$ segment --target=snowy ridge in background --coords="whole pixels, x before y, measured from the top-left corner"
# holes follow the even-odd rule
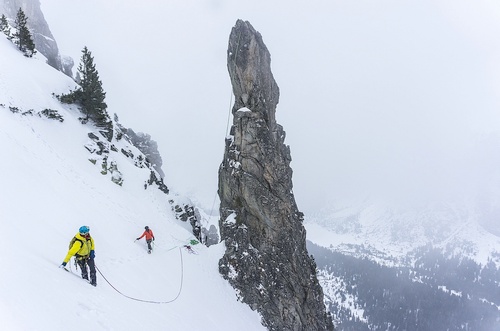
[[[440,248],[449,254],[466,256],[483,265],[487,263],[488,259],[500,252],[500,238],[488,231],[479,224],[479,216],[462,204],[434,205],[419,209],[407,208],[395,208],[386,204],[367,200],[352,204],[340,203],[331,203],[338,208],[325,208],[312,215],[306,215],[305,225],[307,230],[308,239],[318,245],[348,254],[366,257],[387,265],[407,263],[408,254],[416,248],[430,244]],[[500,261],[497,256],[495,260],[500,267]]]
[[[4,235],[0,244],[2,271],[0,275],[0,317],[2,329],[15,331],[36,330],[183,330],[264,330],[259,315],[245,305],[238,302],[233,289],[218,273],[218,262],[224,251],[224,244],[207,247],[199,245],[193,247],[199,254],[190,254],[182,247],[192,236],[187,225],[175,219],[165,194],[153,186],[144,189],[144,183],[149,177],[149,170],[137,167],[120,152],[110,152],[124,178],[122,187],[113,183],[109,176],[101,176],[100,167],[88,162],[91,155],[84,146],[89,140],[88,133],[95,131],[92,126],[80,124],[78,111],[73,107],[60,104],[52,94],[66,93],[75,86],[71,79],[49,66],[39,53],[32,59],[25,58],[8,40],[0,36],[0,151],[2,158],[0,165],[0,228]],[[68,250],[68,243],[82,225],[89,225],[96,244],[96,265],[110,283],[125,295],[143,300],[163,302],[179,297],[170,304],[154,304],[131,300],[119,294],[98,273],[96,289],[58,268]],[[145,241],[133,242],[144,230],[144,225],[149,225],[156,236],[154,253],[147,255]],[[56,110],[65,120],[61,122],[37,115],[44,109]],[[125,140],[114,141],[119,150],[127,144]]]
[[[325,294],[325,300],[334,319],[341,330],[367,331],[372,330],[463,330],[496,331],[500,325],[500,241],[498,237],[487,231],[479,224],[477,216],[460,208],[427,209],[418,211],[388,209],[385,205],[365,203],[355,207],[343,208],[306,218],[305,225],[307,232],[309,253],[314,256],[318,269],[318,278]]]

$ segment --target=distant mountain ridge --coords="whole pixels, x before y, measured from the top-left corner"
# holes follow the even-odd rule
[[[491,257],[500,267],[500,261],[494,257],[500,252],[500,238],[480,224],[480,215],[472,207],[461,204],[440,204],[428,205],[423,208],[398,208],[382,203],[366,200],[361,202],[350,204],[339,202],[335,207],[325,208],[312,215],[306,215],[305,225],[308,231],[308,239],[319,245],[341,251],[347,252],[355,246],[362,246],[373,251],[370,257],[377,259],[384,255],[391,259],[401,259],[409,252],[420,247],[430,244],[456,254],[460,253],[484,265]]]
[[[314,255],[319,271],[319,278],[332,314],[340,330],[358,331],[379,329],[384,330],[413,330],[417,331],[456,330],[497,331],[500,325],[500,238],[485,229],[479,222],[479,215],[461,204],[432,205],[425,208],[391,208],[386,204],[366,200],[361,202],[350,204],[338,202],[337,208],[325,208],[306,218],[305,223],[309,238],[308,250]]]
[[[485,265],[479,265],[472,260],[459,255],[454,256],[444,255],[441,250],[428,245],[410,253],[407,263],[398,265],[384,265],[373,261],[366,252],[363,258],[327,249],[310,243],[307,248],[315,257],[319,270],[318,278],[323,287],[329,308],[340,330],[362,331],[367,330],[413,330],[417,331],[456,330],[497,331],[500,324],[500,271],[492,260]]]

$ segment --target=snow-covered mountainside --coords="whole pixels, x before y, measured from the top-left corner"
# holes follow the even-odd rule
[[[305,225],[308,231],[309,252],[314,255],[319,271],[319,278],[332,314],[341,330],[455,330],[470,330],[493,331],[500,328],[500,238],[481,225],[481,214],[476,206],[461,204],[429,205],[424,208],[401,208],[366,200],[358,204],[333,203],[337,208],[325,209],[307,218]]]
[[[367,258],[372,258],[379,262],[388,264],[397,263],[406,257],[408,253],[417,248],[430,244],[449,252],[471,258],[484,265],[492,258],[500,268],[500,260],[494,257],[500,253],[500,237],[491,232],[481,224],[481,215],[476,208],[461,203],[433,204],[418,208],[400,207],[383,203],[366,200],[365,201],[351,204],[336,202],[312,215],[308,215],[306,219],[306,226],[308,233],[308,239],[319,245],[357,256],[364,253],[355,253],[354,248],[362,245]]]
[[[125,139],[113,139],[109,157],[114,161],[122,179],[121,185],[115,184],[116,175],[108,171],[103,174],[99,163],[94,164],[95,155],[91,153],[96,136],[103,140],[90,124],[83,125],[77,120],[81,115],[76,107],[62,104],[54,97],[75,87],[75,83],[65,75],[46,64],[46,59],[38,53],[32,58],[24,57],[12,43],[0,35],[0,227],[2,234],[0,245],[0,319],[3,330],[160,330],[264,330],[258,314],[237,300],[234,290],[218,273],[218,261],[224,252],[223,244],[213,245],[208,248],[200,244],[192,247],[196,254],[190,253],[184,246],[193,238],[191,225],[175,218],[169,199],[181,199],[171,192],[167,195],[154,185],[146,185],[152,172],[124,151],[131,151],[136,157],[142,154]],[[96,244],[97,288],[58,268],[67,252],[69,242],[81,225],[88,225]],[[153,254],[147,255],[144,241],[133,242],[143,231],[146,224],[154,231],[156,239]],[[206,226],[218,222],[202,214]],[[108,111],[119,113],[115,108]],[[78,273],[71,264],[72,271]]]

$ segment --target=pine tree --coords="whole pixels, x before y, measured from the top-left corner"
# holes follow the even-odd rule
[[[28,19],[25,14],[21,8],[19,8],[16,18],[14,22],[14,27],[16,28],[16,32],[14,34],[15,40],[15,44],[18,46],[19,50],[23,52],[26,57],[31,57],[36,54],[35,45],[31,34],[27,26]]]
[[[0,31],[1,31],[6,35],[8,39],[12,39],[10,27],[7,20],[6,16],[3,13],[0,19]]]
[[[82,57],[79,65],[78,72],[80,76],[80,88],[75,93],[83,112],[87,118],[93,121],[98,127],[103,128],[106,133],[108,140],[111,140],[112,134],[112,124],[109,116],[107,112],[107,105],[105,102],[105,93],[102,86],[102,82],[100,81],[98,72],[95,67],[94,60],[91,53],[86,46],[82,51]]]
[[[83,124],[87,123],[90,120],[99,128],[101,132],[110,142],[113,136],[113,124],[107,112],[107,105],[105,102],[105,93],[102,87],[102,82],[100,81],[98,72],[95,67],[94,60],[91,53],[85,45],[76,76],[76,82],[80,85],[77,89],[68,93],[57,96],[60,101],[64,103],[74,104],[78,104],[82,112],[85,117],[80,119]]]
[[[101,81],[99,79],[99,75],[95,67],[94,60],[91,53],[85,45],[78,69],[80,76],[80,85],[82,92],[81,101],[82,109],[85,115],[91,119],[95,119],[97,118],[106,111],[107,106],[104,101],[105,97],[105,93],[103,90]]]

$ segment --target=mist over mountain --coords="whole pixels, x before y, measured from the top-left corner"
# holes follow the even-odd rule
[[[189,202],[189,198],[166,192],[156,181],[150,181],[154,168],[147,163],[145,155],[130,142],[130,138],[115,130],[115,135],[109,142],[92,123],[81,124],[81,113],[77,106],[60,103],[55,96],[75,88],[75,83],[70,78],[47,64],[44,56],[39,53],[28,59],[6,38],[0,36],[0,152],[2,156],[0,167],[2,187],[0,191],[0,226],[7,236],[0,242],[2,267],[0,278],[0,317],[2,329],[15,331],[38,330],[132,330],[141,328],[182,330],[189,329],[234,330],[262,330],[259,316],[237,300],[233,289],[219,276],[217,262],[223,252],[222,245],[212,245],[210,249],[197,242],[191,224],[178,218],[177,207]],[[70,273],[58,268],[68,250],[68,243],[82,225],[88,225],[95,241],[97,284],[95,288],[83,281],[71,260],[67,267]],[[153,230],[156,238],[153,253],[148,255],[144,241],[134,241],[144,230],[146,224]],[[217,220],[198,211],[201,222],[208,228],[210,222],[217,225]]]
[[[110,107],[118,110],[123,123],[134,123],[134,130],[150,134],[157,142],[165,165],[167,180],[178,192],[188,193],[210,209],[218,183],[213,176],[221,162],[220,143],[226,135],[232,95],[225,59],[228,33],[237,18],[250,21],[266,38],[272,58],[272,70],[280,85],[281,95],[276,114],[278,120],[287,130],[287,142],[291,147],[295,194],[299,208],[308,216],[320,208],[350,197],[355,200],[385,196],[389,199],[410,203],[424,199],[446,201],[455,196],[465,202],[479,198],[491,211],[491,215],[497,214],[499,141],[500,106],[498,76],[499,42],[496,37],[500,32],[498,4],[490,1],[420,1],[416,3],[386,0],[376,5],[369,1],[351,2],[314,0],[306,6],[296,2],[258,0],[233,2],[225,0],[210,1],[156,2],[151,7],[133,2],[91,0],[87,1],[43,0],[42,7],[63,53],[78,59],[84,43],[90,47],[99,60]],[[182,136],[183,145],[196,149],[197,153],[185,153],[183,158],[170,162],[169,143]]]
[[[41,4],[39,0],[11,0],[7,1],[0,1],[0,11],[11,23],[13,26],[18,10],[21,8],[28,18],[28,25],[36,45],[36,49],[44,55],[47,59],[47,63],[58,70],[62,71],[68,76],[72,77],[73,73],[72,73],[74,62],[72,58],[68,56],[60,55],[57,43],[53,36],[48,24],[41,9]]]
[[[216,266],[224,251],[219,241],[217,175],[231,117],[232,96],[226,63],[227,38],[236,18],[249,19],[264,36],[273,58],[273,74],[280,83],[280,101],[275,115],[287,130],[286,145],[290,147],[293,188],[299,210],[303,211],[309,253],[313,255],[328,309],[338,330],[496,330],[500,324],[500,252],[500,87],[498,83],[500,47],[500,6],[491,2],[422,1],[417,4],[395,1],[348,3],[314,0],[307,6],[279,1],[185,1],[181,3],[80,0],[40,0],[42,12],[32,10],[33,32],[47,40],[52,53],[39,52],[33,59],[24,58],[0,33],[0,146],[3,156],[0,224],[7,234],[21,233],[23,238],[7,235],[3,242],[1,260],[7,273],[0,274],[0,318],[10,330],[51,329],[125,329],[168,327],[173,329],[262,330],[261,316],[239,301],[233,289],[220,276]],[[60,50],[78,60],[84,45],[92,48],[107,97],[110,114],[117,113],[113,126],[123,137],[106,144],[96,128],[80,124],[77,107],[60,104],[54,96],[76,88],[71,61],[60,60]],[[110,282],[134,297],[163,303],[176,297],[174,305],[145,305],[126,300],[100,278],[97,290],[89,289],[77,279],[64,279],[56,268],[67,249],[68,238],[83,224],[90,225],[99,247],[97,263]],[[155,254],[148,259],[142,246],[132,242],[146,223],[159,232]],[[0,1],[0,16],[5,9],[11,21],[14,7],[38,8],[38,1]],[[196,245],[192,255],[184,246],[192,239],[209,238],[211,247]],[[142,316],[152,316],[144,324]]]
[[[279,326],[280,315],[266,316],[254,305],[243,305],[244,297],[224,281],[217,267],[226,244],[210,236],[217,231],[217,215],[206,214],[187,198],[170,190],[157,169],[161,170],[161,160],[156,143],[149,134],[138,133],[119,122],[116,114],[111,122],[102,91],[85,89],[93,79],[96,86],[101,86],[90,51],[84,49],[79,70],[81,76],[80,85],[47,64],[46,57],[36,52],[28,58],[7,35],[0,42],[1,53],[5,60],[1,62],[0,121],[1,151],[9,160],[2,165],[2,212],[2,227],[14,233],[27,229],[23,239],[27,242],[20,248],[15,236],[6,241],[2,260],[7,271],[2,277],[2,295],[0,315],[10,330],[46,329],[63,331],[71,319],[77,320],[74,329],[133,329],[146,326],[150,329],[195,329],[200,325],[209,330],[240,329],[257,330],[266,325],[268,329],[283,330],[288,329],[301,330],[317,323],[317,330],[333,329],[332,321],[325,309],[321,288],[315,276],[315,268],[305,249],[305,230],[297,231],[297,247],[292,242],[289,255],[301,245],[303,258],[307,259],[306,275],[292,290],[301,292],[311,303],[303,313],[300,300],[287,294],[288,299],[296,303],[297,313],[286,319],[286,327]],[[97,286],[88,288],[73,260],[60,264],[68,249],[68,242],[82,223],[89,227],[96,243]],[[145,224],[156,232],[152,250],[146,250],[139,236]],[[272,299],[280,288],[272,280],[265,285],[254,280],[248,286],[268,293]],[[47,303],[29,318],[25,318],[44,297]],[[38,272],[36,280],[28,282],[29,268],[35,268]],[[308,297],[312,280],[318,294]],[[84,103],[87,93],[98,103]],[[40,245],[40,234],[48,238],[48,242]],[[27,298],[29,302],[18,302],[17,296]],[[16,265],[18,261],[30,260],[29,264]],[[164,314],[165,305],[175,306]],[[283,267],[288,263],[285,258],[278,266]],[[199,311],[208,301],[211,307]],[[45,286],[41,285],[48,279],[52,282]],[[65,316],[56,318],[54,311]],[[223,318],[228,310],[232,317]],[[84,65],[93,70],[83,71]],[[26,89],[35,91],[27,95]],[[142,321],[147,314],[148,322]]]

